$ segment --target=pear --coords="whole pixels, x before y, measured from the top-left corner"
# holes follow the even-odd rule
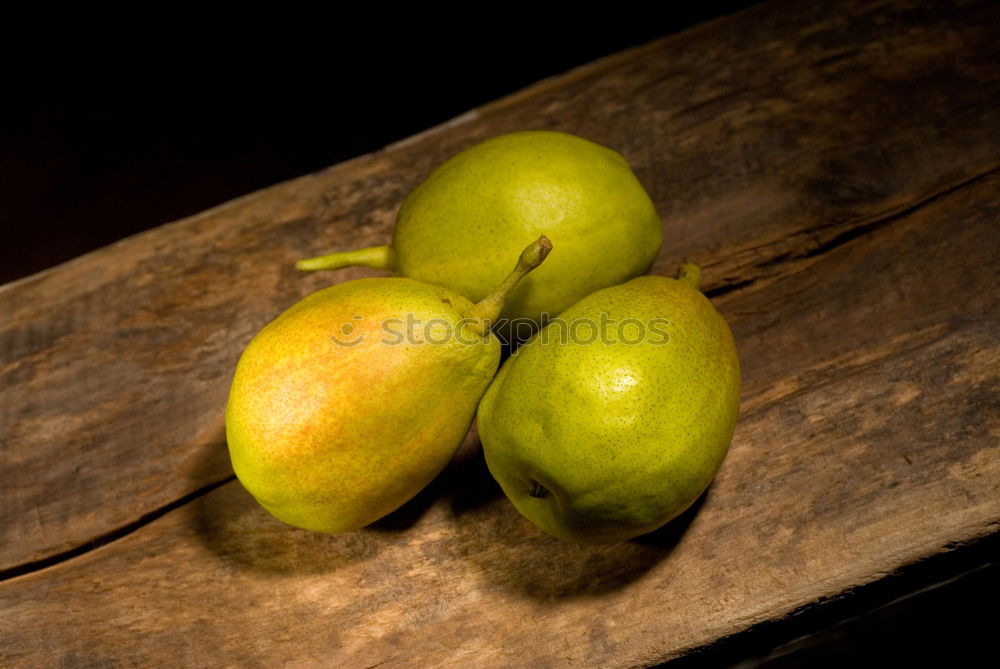
[[[621,541],[655,530],[688,508],[708,486],[727,453],[737,418],[740,395],[740,368],[734,341],[726,322],[697,288],[701,271],[688,263],[676,279],[649,275],[594,293],[569,308],[509,358],[481,400],[477,422],[488,468],[518,510],[545,532],[569,542],[598,543]]]
[[[303,270],[334,269],[355,265],[394,270],[396,274],[444,286],[474,301],[482,300],[506,274],[508,259],[541,233],[551,239],[557,251],[547,263],[519,286],[508,299],[502,317],[507,320],[523,322],[529,335],[546,314],[552,317],[595,290],[615,285],[646,272],[659,252],[662,240],[661,222],[651,200],[624,158],[613,150],[574,135],[551,131],[525,131],[500,135],[470,147],[439,166],[405,198],[399,211],[391,245],[341,252],[300,261],[296,266]]]
[[[226,410],[226,433],[232,464],[238,479],[267,511],[286,523],[305,529],[334,533],[359,529],[396,509],[422,489],[444,468],[467,434],[479,400],[498,369],[501,347],[490,329],[511,289],[546,257],[552,244],[543,236],[524,250],[514,270],[493,293],[477,304],[448,289],[408,278],[369,278],[341,283],[314,293],[288,309],[256,335],[238,360]]]

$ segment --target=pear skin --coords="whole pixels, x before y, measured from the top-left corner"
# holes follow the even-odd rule
[[[687,265],[678,280],[655,276],[642,277],[592,294],[567,310],[508,359],[480,402],[478,426],[488,467],[516,508],[543,531],[568,542],[601,543],[625,540],[657,529],[689,507],[709,485],[728,451],[739,410],[740,374],[736,347],[726,322],[696,287],[699,274],[695,266]]]
[[[370,278],[342,283],[317,292],[297,303],[257,333],[237,363],[226,411],[226,430],[231,460],[238,479],[268,512],[292,526],[324,532],[343,532],[360,528],[395,510],[422,489],[446,466],[468,431],[479,400],[497,370],[501,346],[489,329],[506,296],[519,280],[541,262],[551,247],[544,237],[524,251],[516,269],[493,295],[476,305],[452,291],[408,278]]]
[[[406,197],[398,213],[392,245],[342,252],[300,261],[297,266],[304,270],[329,269],[358,265],[393,270],[396,274],[444,286],[474,301],[482,300],[507,274],[509,260],[541,233],[551,239],[557,251],[545,265],[524,280],[508,298],[502,316],[508,320],[520,319],[527,325],[540,323],[543,314],[553,316],[597,289],[615,285],[648,271],[662,244],[661,222],[651,199],[621,154],[591,141],[562,132],[526,131],[501,135],[472,146],[439,166]]]

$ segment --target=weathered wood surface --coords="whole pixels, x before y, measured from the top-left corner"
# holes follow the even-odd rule
[[[774,2],[602,61],[495,103],[445,129],[219,207],[0,288],[0,486],[0,617],[0,665],[210,666],[533,665],[633,666],[659,661],[846,590],[1000,527],[1000,382],[996,224],[1000,201],[1000,58],[995,37],[998,9],[991,3]],[[230,477],[221,413],[236,357],[257,329],[298,298],[327,283],[373,273],[365,269],[301,277],[291,266],[296,258],[324,250],[386,242],[399,201],[434,165],[463,147],[501,131],[550,127],[580,134],[623,151],[664,216],[666,243],[653,271],[670,274],[683,257],[702,263],[708,292],[734,329],[744,368],[743,407],[732,450],[715,484],[694,512],[644,540],[602,548],[569,547],[536,532],[504,499],[484,468],[474,438],[446,474],[410,504],[373,528],[334,537],[298,531],[269,518],[234,481],[204,492]]]

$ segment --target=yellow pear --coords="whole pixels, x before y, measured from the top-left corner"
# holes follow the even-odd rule
[[[275,517],[297,527],[326,532],[342,532],[360,528],[395,510],[427,485],[448,463],[468,430],[479,400],[500,364],[500,344],[489,329],[513,287],[545,258],[552,246],[544,236],[523,251],[515,269],[494,292],[475,305],[451,290],[408,278],[371,278],[345,282],[316,292],[290,308],[256,334],[237,363],[226,411],[226,432],[233,468],[244,487]]]
[[[613,150],[574,135],[551,131],[525,131],[500,135],[470,147],[439,166],[406,197],[398,213],[391,245],[341,252],[300,261],[297,266],[302,270],[335,269],[358,264],[392,271],[400,275],[444,286],[474,301],[484,298],[507,272],[509,259],[542,233],[552,240],[557,252],[512,293],[501,316],[523,322],[527,331],[543,320],[543,315],[554,316],[595,290],[614,285],[645,273],[657,256],[662,242],[661,222],[652,201],[624,158]]]
[[[619,541],[655,530],[688,508],[709,485],[727,452],[737,418],[740,395],[739,363],[734,341],[726,322],[697,288],[700,272],[695,265],[685,265],[678,280],[649,275],[594,293],[568,309],[509,358],[481,400],[477,422],[488,467],[516,508],[541,529],[565,541],[591,543]]]

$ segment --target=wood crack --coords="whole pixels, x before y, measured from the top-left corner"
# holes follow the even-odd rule
[[[42,558],[4,569],[0,569],[0,582],[42,570],[88,553],[125,537],[133,533],[163,516],[207,494],[236,479],[235,474],[226,478],[204,486],[152,511],[145,514],[136,520],[91,539],[82,544],[67,550]]]
[[[1000,169],[996,164],[986,170],[980,172],[938,191],[932,193],[904,208],[888,214],[867,223],[850,228],[828,240],[820,243],[815,247],[804,252],[800,258],[811,258],[828,252],[846,244],[853,240],[904,218],[927,206],[936,202],[962,189],[988,177]]]
[[[753,286],[763,279],[770,279],[782,273],[768,270],[779,269],[798,262],[815,259],[848,244],[856,239],[875,232],[907,217],[966,188],[993,176],[1000,170],[1000,165],[994,164],[985,169],[930,193],[913,202],[880,214],[868,221],[843,224],[825,223],[802,229],[779,239],[748,247],[738,248],[720,260],[703,264],[703,270],[714,267],[725,277],[721,283],[707,286],[703,292],[711,299]],[[803,237],[812,237],[812,244],[803,248],[797,248],[788,240]],[[753,257],[754,262],[745,262],[746,255]],[[838,228],[842,228],[841,232],[833,232]]]

